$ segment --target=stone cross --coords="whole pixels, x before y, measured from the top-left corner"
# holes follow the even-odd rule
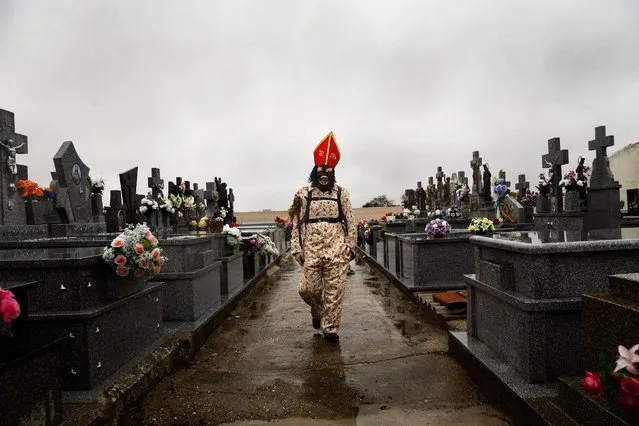
[[[442,181],[444,177],[444,174],[442,170],[442,166],[438,166],[437,168],[437,172],[435,176],[437,180],[438,184],[438,189],[441,185]]]
[[[473,151],[473,158],[470,163],[470,165],[473,170],[473,182],[472,193],[478,195],[480,194],[481,190],[481,184],[482,180],[480,168],[482,165],[482,159],[479,155],[479,151]]]
[[[568,150],[562,150],[560,144],[560,138],[553,138],[548,140],[548,153],[542,156],[542,168],[550,167],[552,170],[551,185],[553,197],[554,205],[553,213],[559,213],[563,212],[563,198],[559,192],[559,183],[562,178],[562,165],[569,164],[569,155]]]
[[[59,186],[56,196],[56,207],[62,216],[65,222],[91,222],[92,218],[92,213],[89,194],[90,190],[89,173],[90,169],[83,163],[71,141],[66,141],[62,145],[53,158]]]
[[[451,181],[456,181],[458,178],[457,173],[452,173],[451,177]]]
[[[511,184],[511,182],[506,180],[506,175],[505,171],[501,170],[498,174],[498,178],[500,178],[504,180],[504,184],[509,188]]]
[[[194,183],[193,186],[193,193],[194,197],[198,197],[200,202],[204,202],[204,192],[206,192],[202,189],[199,189],[199,185],[196,183]]]
[[[518,182],[515,186],[519,193],[519,197],[522,198],[526,193],[529,187],[529,182],[526,182],[525,174],[520,174],[518,177]]]
[[[215,203],[217,195],[216,185],[215,182],[206,182],[206,189],[204,192],[204,198],[206,201],[206,210],[208,218],[213,218],[215,214],[216,208],[216,203]]]
[[[136,195],[138,168],[138,166],[119,175],[125,214],[127,224],[133,224],[137,222],[137,217],[138,213],[136,210]]]
[[[600,126],[595,128],[595,139],[590,141],[588,145],[590,150],[594,150],[596,152],[596,156],[593,162],[592,172],[590,180],[590,186],[593,187],[609,185],[614,183],[614,178],[611,170],[609,166],[609,161],[607,155],[607,147],[610,147],[614,145],[614,136],[610,135],[606,135],[606,130],[605,126]]]
[[[26,216],[24,203],[17,191],[15,185],[19,178],[16,154],[28,154],[28,140],[26,136],[15,133],[15,129],[14,114],[8,111],[0,109],[0,221],[0,225],[19,225],[26,224]]]
[[[160,168],[151,168],[151,177],[148,178],[148,186],[151,190],[153,198],[156,199],[163,198],[164,180],[160,178]]]

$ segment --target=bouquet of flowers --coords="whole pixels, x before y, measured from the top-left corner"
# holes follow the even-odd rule
[[[457,218],[461,217],[461,213],[458,208],[458,207],[454,205],[450,207],[447,212],[447,216],[451,218]]]
[[[161,210],[167,214],[171,215],[175,213],[177,211],[173,204],[171,200],[171,195],[168,200],[161,198],[158,204],[160,204],[159,207]]]
[[[27,201],[35,201],[46,200],[54,197],[53,191],[49,188],[41,188],[37,183],[30,180],[18,180],[16,183],[16,187],[18,190],[20,197]]]
[[[130,225],[119,235],[111,242],[110,246],[104,248],[103,258],[110,266],[114,268],[118,276],[125,277],[132,275],[137,278],[144,277],[148,278],[159,273],[167,258],[162,254],[162,250],[158,246],[158,241],[145,224],[139,224],[135,226]]]
[[[558,185],[564,187],[566,192],[571,191],[576,191],[581,187],[585,188],[587,185],[587,180],[585,176],[580,180],[574,170],[573,172],[572,170],[565,174],[563,178]]]
[[[434,211],[428,212],[427,216],[434,219],[437,218],[441,218],[445,217],[445,211],[439,210],[441,209],[437,209]]]
[[[140,203],[139,212],[142,214],[150,213],[151,212],[159,209],[159,205],[158,203],[153,197],[151,192],[148,192],[146,196],[142,199]]]
[[[463,184],[460,189],[457,190],[457,196],[460,201],[468,202],[470,195],[471,191],[467,184]]]
[[[451,228],[450,224],[446,221],[439,218],[437,218],[430,221],[427,225],[425,229],[426,233],[435,237],[442,236],[446,234],[451,232]]]
[[[15,296],[11,291],[0,289],[0,333],[10,337],[12,336],[10,329],[11,322],[17,318],[21,313],[19,303],[15,300]]]
[[[101,178],[97,178],[95,179],[89,178],[91,185],[91,190],[92,194],[102,194],[105,188],[105,183],[103,179]]]
[[[539,179],[537,189],[539,190],[539,194],[542,195],[548,195],[550,192],[550,183],[548,179],[546,177],[544,173],[540,173],[539,175]]]
[[[226,243],[231,246],[239,246],[242,240],[242,236],[239,227],[235,226],[231,226],[227,224],[223,226],[222,232],[226,237]]]
[[[274,242],[268,236],[258,233],[259,234],[254,234],[249,237],[247,247],[247,254],[252,255],[258,252],[263,255],[279,255],[279,252]]]
[[[390,221],[394,220],[395,216],[395,213],[391,212],[388,212],[381,216],[380,221]]]
[[[286,230],[292,230],[293,225],[291,221],[290,222],[287,218],[277,217],[276,216],[275,221],[278,225],[279,226],[283,227]]]
[[[618,346],[619,356],[615,365],[606,361],[606,356],[602,353],[599,357],[598,372],[585,371],[585,375],[581,382],[582,388],[597,400],[605,399],[613,411],[620,412],[626,419],[635,421],[639,420],[639,372],[635,366],[639,361],[639,356],[636,352],[639,348],[639,344],[629,349],[621,345]]]
[[[503,198],[507,195],[509,191],[507,185],[506,187],[505,182],[503,178],[499,178],[495,181],[495,185],[493,191],[497,196],[498,200]]]
[[[528,190],[519,200],[520,204],[528,205],[532,207],[536,207],[536,205],[537,193],[532,193]]]
[[[490,231],[495,231],[494,222],[485,217],[483,218],[473,218],[468,228],[471,233],[484,233]]]

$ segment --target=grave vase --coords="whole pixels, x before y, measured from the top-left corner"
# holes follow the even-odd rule
[[[103,204],[102,193],[92,193],[91,196],[91,208],[92,216],[94,217],[98,217],[104,214],[104,209]]]
[[[580,204],[579,193],[575,190],[570,190],[565,193],[564,202],[564,212],[580,212]]]
[[[147,282],[147,277],[141,277],[137,278],[130,274],[126,277],[117,276],[114,271],[109,271],[107,276],[105,288],[105,298],[108,300],[119,300],[127,297],[145,289]]]
[[[551,204],[549,196],[540,194],[538,197],[537,202],[537,213],[549,213],[551,208]]]

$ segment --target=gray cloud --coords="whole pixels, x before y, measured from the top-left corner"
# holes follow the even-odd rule
[[[382,193],[398,201],[402,191],[433,175],[440,164],[447,173],[467,170],[473,150],[478,150],[494,172],[503,167],[512,181],[522,172],[531,180],[540,172],[547,139],[558,135],[575,165],[578,155],[593,159],[586,147],[597,125],[605,125],[616,138],[617,148],[639,139],[639,127],[633,110],[638,95],[639,7],[634,1],[596,1],[514,2],[503,0],[448,2],[422,1],[233,1],[91,1],[5,1],[0,4],[0,74],[3,88],[0,107],[16,113],[17,130],[30,138],[30,155],[20,156],[34,179],[48,183],[53,155],[63,141],[71,139],[94,175],[106,177],[108,189],[117,189],[117,174],[133,166],[140,166],[139,192],[143,192],[151,167],[160,167],[165,180],[179,176],[201,183],[221,175],[236,192],[238,210],[286,209],[296,188],[306,182],[315,145],[330,129],[334,131],[343,154],[337,177],[351,192],[356,206]]]

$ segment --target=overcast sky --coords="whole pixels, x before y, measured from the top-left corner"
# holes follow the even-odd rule
[[[350,189],[355,207],[382,193],[397,201],[405,188],[413,188],[442,166],[447,175],[464,169],[469,176],[472,151],[477,149],[494,174],[503,167],[513,183],[520,172],[535,182],[549,138],[560,137],[574,169],[579,154],[593,160],[587,146],[597,125],[605,125],[617,144],[610,153],[639,139],[639,24],[639,1],[593,0],[516,1],[508,0],[428,1],[262,0],[246,1],[113,1],[14,1],[0,0],[0,108],[16,113],[16,131],[29,136],[29,155],[19,155],[18,163],[28,165],[31,178],[48,185],[55,152],[64,141],[71,140],[93,176],[104,176],[108,189],[119,189],[118,173],[139,165],[138,193],[145,193],[151,167],[159,167],[165,180],[179,176],[202,185],[220,175],[236,193],[236,211],[287,208],[296,189],[305,183],[313,163],[312,151],[321,138],[333,130],[343,156],[336,170],[338,182]]]

